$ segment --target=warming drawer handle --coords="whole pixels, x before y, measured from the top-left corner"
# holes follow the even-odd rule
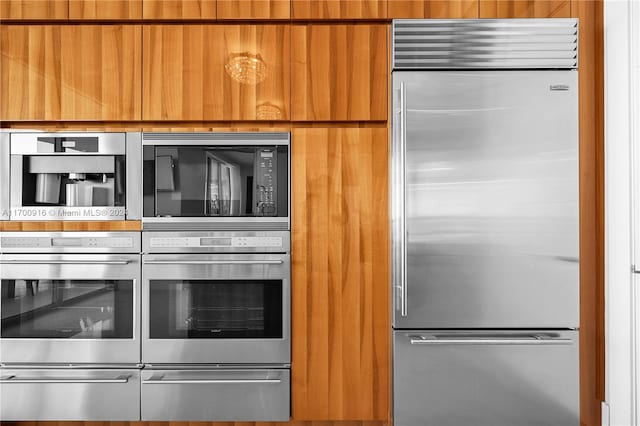
[[[0,264],[15,264],[22,265],[45,264],[67,264],[71,265],[75,264],[90,265],[126,265],[132,262],[128,260],[101,261],[85,260],[75,260],[71,261],[59,260],[0,260]]]
[[[227,264],[232,265],[238,264],[245,265],[255,265],[253,264],[262,265],[277,265],[285,263],[281,260],[187,260],[183,261],[173,260],[150,260],[142,262],[145,264],[170,264],[193,265],[206,265],[210,264],[215,265],[223,265]]]
[[[19,384],[37,383],[46,384],[62,383],[67,384],[94,383],[128,383],[130,376],[119,376],[115,378],[93,379],[69,378],[55,378],[51,379],[47,378],[21,379],[14,376],[10,376],[7,378],[0,379],[0,383]]]
[[[153,380],[146,380],[141,383],[146,384],[277,384],[282,383],[282,379],[238,379],[234,380],[230,379],[214,379],[206,380],[208,379],[199,380],[195,379],[181,380],[180,379],[174,380],[157,379]]]
[[[569,345],[573,343],[573,339],[561,338],[551,338],[537,335],[530,338],[505,338],[495,337],[468,339],[462,339],[454,337],[420,336],[414,335],[409,337],[411,345]]]

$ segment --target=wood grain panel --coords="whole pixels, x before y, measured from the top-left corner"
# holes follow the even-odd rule
[[[69,15],[70,19],[107,19],[111,20],[124,19],[142,19],[142,0],[69,0]]]
[[[388,80],[387,57],[387,25],[380,24],[364,25],[338,25],[311,24],[292,26],[292,119],[302,121],[387,120],[387,90]]]
[[[290,18],[290,0],[217,0],[217,15],[218,19],[286,19]]]
[[[68,0],[0,0],[0,20],[18,20],[22,19],[27,20],[47,20],[68,19]]]
[[[101,26],[95,25],[49,26],[22,25],[0,27],[1,74],[0,87],[3,94],[0,101],[0,118],[4,120],[128,120],[141,118],[141,26],[125,26],[119,25]]]
[[[570,0],[479,0],[479,14],[480,18],[565,18],[571,16],[571,5]]]
[[[385,420],[389,412],[389,354],[390,348],[388,227],[388,146],[386,129],[294,129],[292,135],[292,280],[293,284],[292,307],[292,418],[335,420],[362,419]]]
[[[580,325],[581,425],[594,426],[601,424],[601,401],[605,399],[604,390],[605,371],[604,358],[604,188],[604,111],[603,91],[604,83],[603,60],[603,6],[601,1],[573,0],[571,4],[572,14],[579,19],[579,101],[580,167],[580,275],[581,279],[580,300]]]
[[[295,19],[368,19],[385,18],[387,11],[387,4],[386,0],[291,0],[292,16]]]
[[[106,221],[102,222],[92,221],[6,221],[0,221],[0,231],[142,231],[141,221],[130,221]]]
[[[274,120],[274,115],[264,114],[262,108],[269,107],[280,113],[276,120],[289,119],[290,81],[290,27],[283,25],[154,25],[144,27],[144,58],[143,87],[145,103],[143,118],[149,120]],[[247,53],[260,56],[264,62],[266,75],[265,80],[256,84],[243,84],[233,79],[225,70],[225,65],[233,56]]]
[[[478,18],[478,0],[388,0],[388,17],[392,19],[399,18],[413,18],[417,19],[428,18],[444,19],[473,18]]]
[[[216,19],[216,0],[143,0],[143,19]]]

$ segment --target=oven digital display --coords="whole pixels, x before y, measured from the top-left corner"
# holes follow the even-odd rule
[[[232,239],[230,238],[200,238],[200,245],[203,246],[231,246],[232,244]]]
[[[63,247],[82,246],[82,240],[79,238],[53,238],[52,241],[52,246],[55,247]]]

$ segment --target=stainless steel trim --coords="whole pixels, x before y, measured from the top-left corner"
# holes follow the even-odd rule
[[[117,378],[109,379],[79,379],[75,378],[37,379],[19,379],[14,375],[7,379],[0,379],[0,383],[10,384],[29,383],[128,383],[130,375],[126,376],[118,376]]]
[[[224,260],[220,261],[216,260],[202,260],[198,261],[194,260],[149,260],[145,260],[143,264],[169,264],[192,265],[226,265],[224,264],[233,265],[266,265],[281,264],[285,263],[281,260],[257,260],[253,261],[233,260]]]
[[[141,384],[269,384],[267,383],[278,384],[283,382],[279,379],[248,380],[244,380],[240,379],[236,380],[210,380],[206,379],[200,380],[176,380],[154,379],[149,380],[143,380]]]
[[[126,134],[126,202],[126,220],[140,220],[142,217],[142,201],[143,197],[142,192],[142,154],[141,133],[137,132],[130,132]]]
[[[14,264],[18,265],[49,264],[53,265],[60,264],[67,264],[71,265],[75,264],[88,265],[126,265],[132,262],[127,260],[111,261],[89,261],[75,260],[71,261],[57,260],[0,260],[0,264]]]
[[[151,133],[146,132],[142,134],[142,145],[175,145],[176,141],[185,142],[190,145],[207,145],[211,144],[232,146],[241,145],[290,145],[290,134],[283,132],[211,132],[171,133],[167,132]]]
[[[406,274],[407,268],[406,237],[406,175],[406,85],[403,81],[400,85],[400,138],[399,151],[400,157],[399,178],[399,190],[397,191],[399,196],[399,218],[398,222],[399,226],[399,233],[398,233],[400,253],[400,268],[401,304],[401,316],[406,317],[408,314],[408,286]]]
[[[265,230],[257,231],[246,231],[165,231],[161,232],[151,231],[146,231],[142,232],[142,252],[147,253],[266,253],[289,253],[291,248],[289,231],[269,231]],[[282,244],[278,246],[274,245],[259,245],[211,246],[201,245],[199,242],[202,238],[232,238],[247,237],[251,239],[262,238],[280,239]],[[182,242],[176,246],[156,244],[158,239],[172,239],[176,241],[182,240]],[[197,241],[197,243],[191,244],[189,242]]]
[[[125,138],[125,133],[107,133],[85,132],[76,132],[44,133],[31,132],[27,133],[11,133],[11,146],[10,150],[12,155],[56,155],[65,156],[69,155],[76,156],[98,155],[101,154],[122,155],[126,155]],[[38,152],[37,145],[37,137],[98,137],[98,151],[89,153],[44,153]]]
[[[10,216],[9,208],[10,210],[10,186],[11,182],[10,175],[10,133],[3,131],[0,134],[0,220],[9,220]]]
[[[409,337],[411,345],[569,345],[573,343],[573,339],[561,338],[551,338],[538,335],[534,335],[528,338],[512,338],[488,337],[469,339],[460,339],[455,336],[447,337],[433,336],[413,335]]]
[[[139,254],[141,250],[141,232],[97,232],[65,231],[63,232],[0,232],[0,244],[1,252],[6,254],[13,253],[39,254],[43,253],[58,254],[68,253],[85,254],[93,254],[104,253],[121,254],[130,253]],[[78,239],[87,244],[54,245],[53,240],[69,240]],[[130,245],[114,244],[114,240],[120,243],[127,239]],[[116,258],[111,260],[120,260]]]

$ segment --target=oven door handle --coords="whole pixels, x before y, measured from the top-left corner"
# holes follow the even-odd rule
[[[93,383],[128,383],[129,379],[132,375],[123,375],[113,378],[102,378],[98,379],[82,378],[44,378],[22,379],[19,378],[14,375],[14,376],[3,377],[0,381],[0,383],[11,384],[70,384]]]
[[[281,260],[183,260],[185,261],[177,260],[146,260],[142,262],[145,264],[169,264],[192,265],[227,265],[279,265],[285,263]]]
[[[113,260],[109,261],[87,260],[21,260],[0,260],[0,264],[12,264],[25,265],[42,264],[46,265],[49,264],[67,264],[71,265],[75,264],[90,265],[126,265],[132,262],[129,260]]]
[[[154,379],[150,380],[144,380],[141,384],[277,384],[282,383],[282,379],[210,379],[178,379],[174,380],[168,379],[169,380],[161,379]]]

